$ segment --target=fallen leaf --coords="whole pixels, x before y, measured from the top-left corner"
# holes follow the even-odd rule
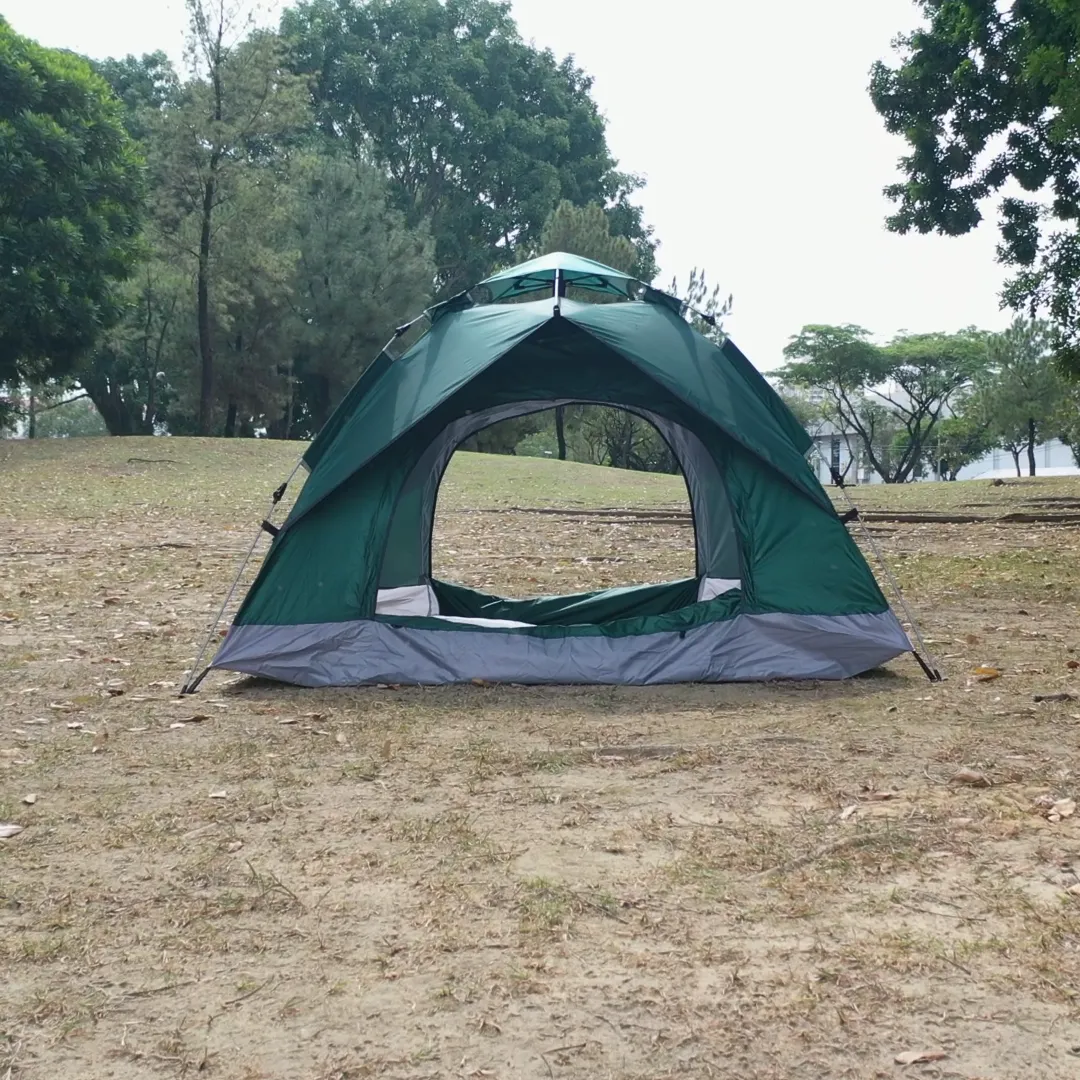
[[[1000,669],[987,665],[980,665],[974,669],[973,673],[980,682],[989,682],[1001,677],[1002,673]]]
[[[24,831],[24,827],[14,824],[0,824],[0,839],[5,839],[13,837]]]
[[[66,728],[74,730],[80,730],[84,728],[84,722],[74,721],[66,723]]]
[[[219,791],[215,791],[210,793],[208,798],[215,799],[223,799],[227,798],[227,793],[224,789]]]
[[[943,1060],[947,1058],[947,1054],[944,1050],[934,1049],[936,1050],[914,1051],[908,1051],[897,1054],[894,1060],[896,1064],[903,1065],[909,1065],[919,1063],[926,1063]]]
[[[1080,661],[1072,659],[1066,662],[1066,667],[1071,670],[1075,670],[1080,669]]]
[[[488,684],[484,679],[480,678],[474,678],[471,680],[473,685],[480,687],[484,687],[488,685]]]
[[[169,725],[169,729],[172,730],[182,729],[186,727],[186,724],[182,722],[175,722]]]
[[[345,734],[340,732],[335,735],[335,741],[340,745],[345,745],[347,741]]]
[[[292,717],[279,720],[279,724],[284,725],[289,725],[298,723],[298,718]]]
[[[1066,891],[1071,895],[1080,896],[1080,882],[1069,887]]]
[[[842,809],[839,816],[839,820],[844,821],[848,820],[857,810],[858,808],[857,804],[852,804]]]
[[[1053,805],[1052,812],[1056,814],[1061,818],[1072,817],[1076,810],[1076,802],[1071,798],[1066,798],[1056,801]]]
[[[37,802],[38,796],[36,793],[30,793],[23,797],[22,802],[27,805],[33,805]]]
[[[243,841],[238,839],[237,839],[230,842],[227,846],[227,850],[234,853],[240,850],[243,846]]]
[[[990,780],[982,773],[970,768],[962,768],[953,774],[950,782],[962,784],[975,787],[987,787],[991,786]]]

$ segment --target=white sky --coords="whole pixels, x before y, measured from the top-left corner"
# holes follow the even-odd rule
[[[914,0],[666,0],[660,5],[633,0],[613,5],[594,0],[512,0],[522,35],[562,56],[570,53],[595,79],[593,94],[609,123],[608,142],[623,167],[648,178],[640,200],[661,241],[659,285],[666,287],[675,273],[683,284],[693,265],[734,295],[734,314],[728,324],[733,338],[759,369],[776,367],[786,340],[806,323],[859,323],[884,338],[898,331],[952,331],[971,324],[995,330],[1009,322],[997,305],[1003,274],[993,259],[997,237],[992,221],[967,238],[893,236],[882,224],[890,207],[880,190],[894,180],[903,142],[887,135],[865,92],[872,61],[889,55],[891,40],[917,24]],[[17,31],[51,46],[72,48],[95,57],[164,50],[179,61],[186,20],[182,0],[0,0],[0,10]]]

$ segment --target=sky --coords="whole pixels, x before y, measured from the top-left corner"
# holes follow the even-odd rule
[[[594,78],[593,95],[608,122],[608,142],[623,169],[646,177],[639,200],[660,242],[658,284],[666,288],[674,275],[683,287],[692,268],[701,268],[735,303],[727,328],[739,347],[763,371],[781,365],[783,345],[807,323],[857,323],[885,341],[897,332],[952,331],[971,325],[1000,330],[1010,319],[998,306],[1003,272],[995,262],[996,230],[992,218],[969,237],[896,236],[883,226],[891,206],[881,189],[897,179],[903,140],[887,134],[866,93],[872,62],[890,56],[892,39],[919,23],[914,0],[667,0],[660,4],[629,0],[613,5],[596,0],[513,0],[512,9],[524,37],[562,57],[569,54]],[[46,44],[100,57],[163,50],[180,62],[186,19],[182,0],[0,0],[0,11],[17,31]],[[271,0],[268,17],[281,5]]]

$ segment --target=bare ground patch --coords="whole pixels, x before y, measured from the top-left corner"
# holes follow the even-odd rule
[[[894,524],[876,537],[921,615],[950,680],[933,688],[909,659],[851,683],[632,689],[462,687],[433,690],[306,692],[214,676],[199,695],[177,702],[174,687],[293,448],[174,439],[2,448],[10,495],[0,539],[0,820],[25,827],[0,847],[0,1077],[411,1077],[992,1077],[1068,1076],[1080,1069],[1080,825],[1075,814],[1050,822],[1045,801],[1077,797],[1080,720],[1077,530],[1069,525],[1032,523]],[[673,577],[693,571],[690,532],[663,513],[569,522],[559,515],[463,511],[559,501],[526,465],[471,461],[452,474],[439,534],[439,569],[481,587],[538,592]],[[1030,486],[932,485],[868,496],[874,506],[916,511],[989,501],[1003,514],[1026,498],[1080,498],[1075,480]],[[613,490],[588,472],[572,493],[584,508],[678,509],[682,482]],[[908,1068],[894,1062],[905,1051],[946,1055]],[[985,683],[970,673],[981,663],[1003,672]],[[986,782],[955,782],[963,768]]]

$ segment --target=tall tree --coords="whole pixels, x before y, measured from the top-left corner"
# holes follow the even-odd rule
[[[869,332],[858,326],[808,325],[783,350],[789,362],[777,375],[790,386],[821,392],[827,415],[845,440],[853,459],[860,450],[886,483],[901,483],[917,475],[937,424],[947,415],[950,402],[986,365],[986,335],[970,329],[954,335],[938,334],[901,335],[884,348],[871,342]]]
[[[123,126],[122,109],[107,85],[83,60],[69,53],[45,49],[20,36],[0,16],[0,268],[0,384],[45,380],[64,375],[122,314],[118,291],[136,259],[143,189],[141,158]]]
[[[199,365],[198,432],[206,436],[214,429],[217,273],[228,235],[256,242],[260,235],[260,217],[274,202],[282,179],[280,153],[300,133],[307,118],[305,80],[290,73],[284,44],[275,34],[251,30],[250,14],[229,6],[228,0],[187,0],[191,22],[188,51],[196,77],[185,86],[180,105],[163,113],[160,130],[153,135],[155,179],[160,196],[158,215],[163,232],[179,256],[192,262],[195,282]],[[243,197],[257,187],[261,198]]]
[[[890,132],[903,135],[912,149],[900,162],[906,181],[885,188],[899,209],[887,222],[892,231],[964,235],[982,222],[982,203],[1012,184],[1023,193],[1001,198],[999,260],[1017,270],[1003,296],[1015,310],[1044,309],[1057,324],[1062,359],[1073,372],[1080,375],[1080,6],[1072,0],[918,0],[929,25],[900,38],[900,65],[874,64],[870,88],[872,99]]]
[[[394,208],[390,181],[375,167],[323,147],[298,163],[292,201],[290,247],[298,252],[289,302],[292,314],[290,333],[289,392],[284,413],[271,423],[271,434],[287,437],[312,438],[396,327],[419,313],[429,302],[434,273],[433,243],[426,227],[409,227],[402,213]]]
[[[655,243],[630,198],[641,180],[617,170],[606,143],[604,121],[590,95],[591,80],[569,57],[563,61],[522,41],[507,3],[488,0],[303,0],[283,14],[282,30],[294,43],[297,70],[313,76],[316,113],[326,135],[344,139],[354,151],[367,153],[394,180],[410,224],[428,220],[436,242],[437,288],[445,296],[476,283],[498,265],[514,264],[521,252],[535,249],[547,217],[563,198],[579,206],[594,202],[604,206],[613,226],[636,244],[640,273],[655,273]]]
[[[988,347],[990,369],[972,405],[981,410],[994,441],[1012,454],[1018,477],[1020,473],[1020,455],[1026,453],[1029,477],[1036,475],[1036,446],[1054,435],[1062,401],[1068,395],[1053,360],[1050,324],[1045,322],[1019,318],[1006,332],[989,338]]]
[[[180,81],[168,56],[160,50],[140,57],[129,55],[121,59],[87,60],[96,72],[106,80],[124,107],[124,126],[133,138],[139,141],[147,139],[153,131],[155,115],[167,107],[176,105],[180,97]]]

